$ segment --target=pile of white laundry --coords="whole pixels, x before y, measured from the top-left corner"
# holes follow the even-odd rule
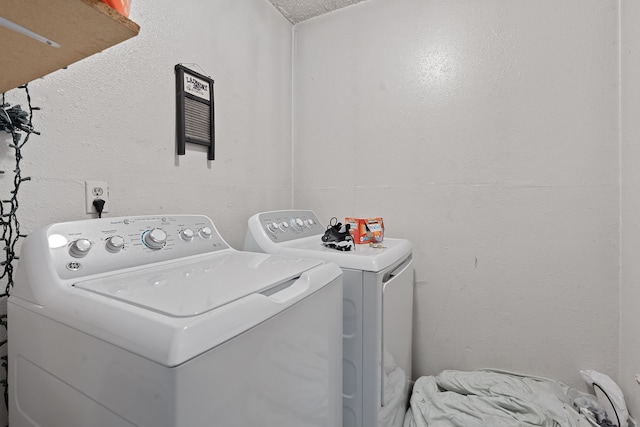
[[[500,371],[486,370],[468,372],[449,370],[434,376],[419,377],[414,386],[409,408],[404,420],[403,427],[502,427],[525,426],[558,427],[590,427],[608,425],[627,427],[628,412],[618,404],[620,423],[615,419],[616,414],[609,414],[595,396],[581,392],[555,380]],[[589,370],[582,373],[588,383]],[[613,422],[608,424],[607,418],[613,418]]]

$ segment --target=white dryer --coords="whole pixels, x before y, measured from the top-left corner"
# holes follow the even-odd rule
[[[11,427],[200,427],[205,426],[336,427],[341,421],[342,320],[334,314],[342,311],[342,271],[333,264],[299,258],[240,252],[228,247],[208,217],[191,215],[168,215],[96,219],[54,224],[35,231],[23,243],[14,289],[8,301],[10,423]]]
[[[249,219],[244,250],[319,259],[338,264],[344,272],[343,352],[343,427],[401,427],[408,403],[412,365],[412,329],[413,275],[412,244],[407,240],[384,237],[383,248],[373,248],[368,245],[356,245],[355,251],[340,251],[324,247],[320,239],[326,230],[312,210],[283,210],[256,214]]]

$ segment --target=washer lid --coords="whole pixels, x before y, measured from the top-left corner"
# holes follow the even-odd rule
[[[297,277],[303,272],[321,264],[322,261],[235,251],[221,254],[193,259],[188,261],[168,262],[130,272],[117,274],[76,283],[75,287],[101,295],[154,312],[173,317],[191,317],[210,311],[252,294],[261,292]]]
[[[381,248],[371,247],[367,244],[355,244],[355,250],[349,251],[341,251],[323,246],[320,235],[288,241],[278,244],[280,250],[276,253],[283,255],[314,258],[335,263],[342,268],[352,269],[373,272],[379,272],[410,255],[412,251],[412,244],[406,239],[384,238]]]

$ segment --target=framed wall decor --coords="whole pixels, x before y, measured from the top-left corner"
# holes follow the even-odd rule
[[[175,67],[176,85],[176,127],[177,155],[184,155],[186,142],[208,146],[208,160],[215,160],[215,136],[213,79],[190,69],[178,63]]]

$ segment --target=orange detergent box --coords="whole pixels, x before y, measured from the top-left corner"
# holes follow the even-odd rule
[[[345,218],[345,224],[350,224],[350,232],[356,244],[361,244],[378,243],[383,241],[384,233],[384,224],[382,218]]]

